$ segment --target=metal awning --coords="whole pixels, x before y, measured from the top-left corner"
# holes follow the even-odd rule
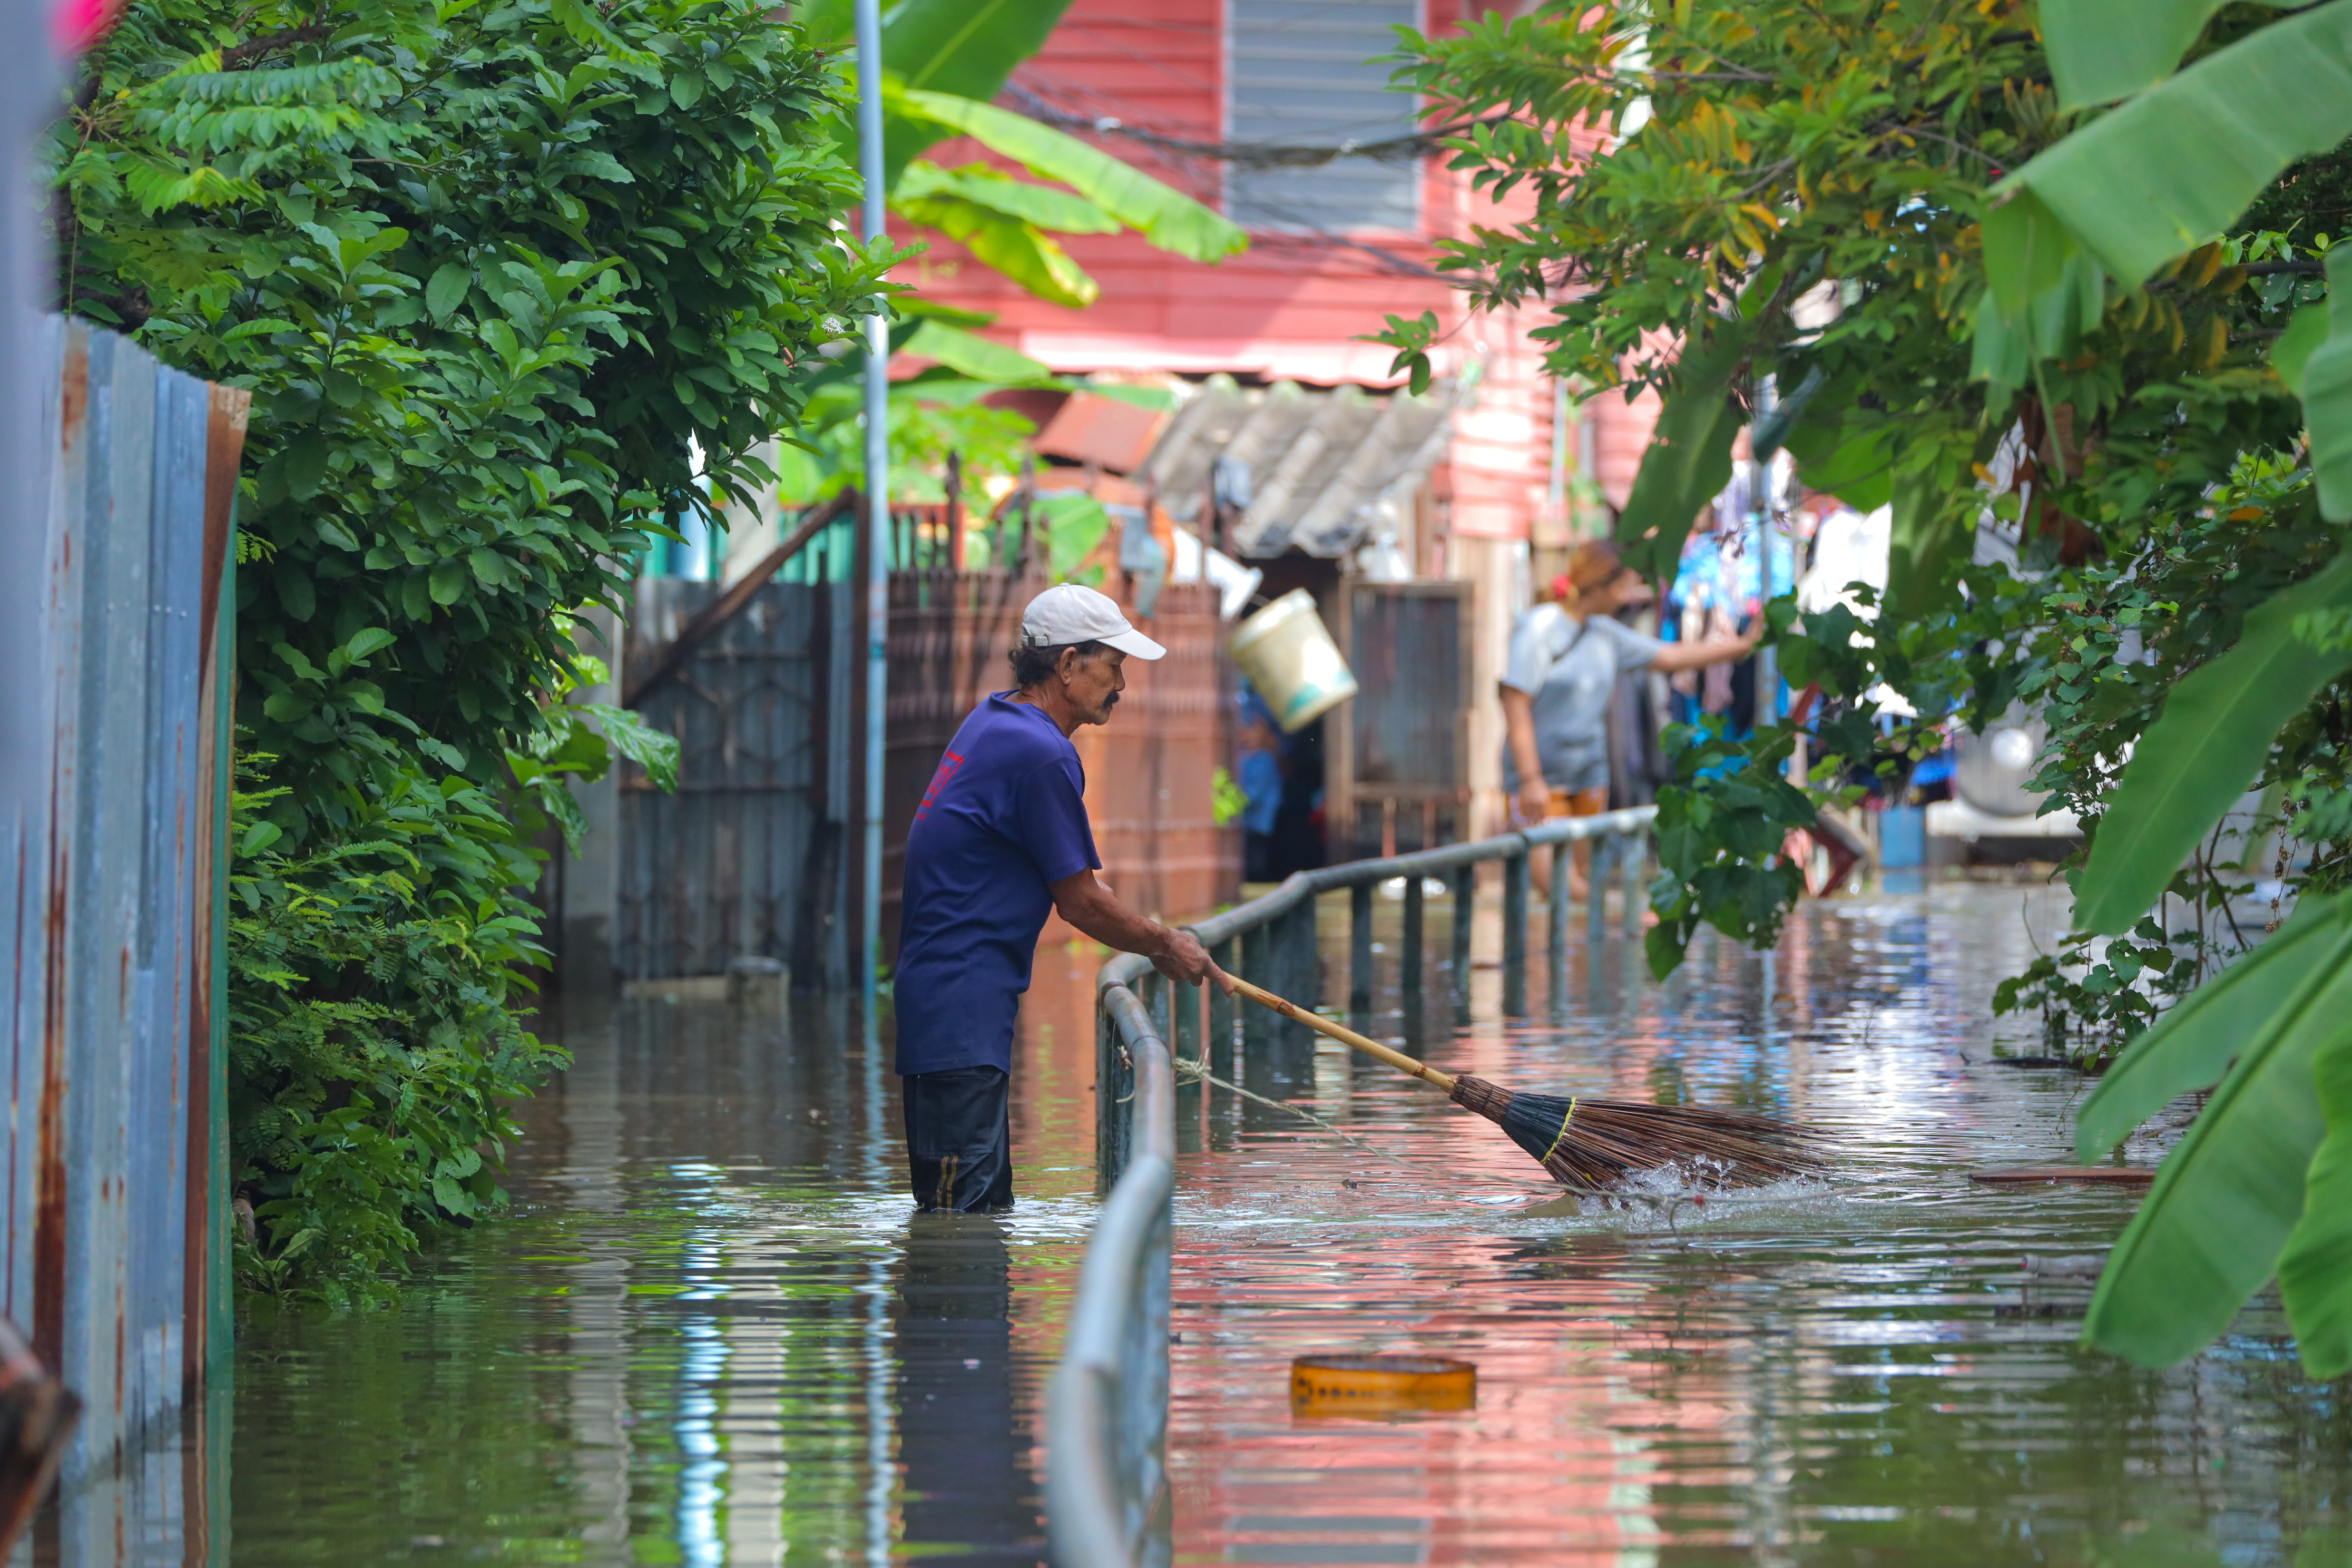
[[[1198,387],[1176,412],[1139,472],[1173,519],[1197,525],[1213,483],[1221,504],[1237,515],[1229,532],[1236,554],[1269,558],[1293,547],[1326,558],[1340,555],[1380,531],[1397,532],[1427,474],[1446,452],[1461,388],[1444,381],[1421,397],[1405,391],[1371,392],[1351,385],[1315,390],[1287,381],[1251,389],[1218,374]]]

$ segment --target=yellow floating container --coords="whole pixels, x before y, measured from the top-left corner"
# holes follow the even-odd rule
[[[1412,1411],[1458,1411],[1475,1408],[1476,1374],[1474,1363],[1440,1357],[1390,1355],[1300,1357],[1292,1362],[1291,1397],[1295,1415],[1384,1415]]]

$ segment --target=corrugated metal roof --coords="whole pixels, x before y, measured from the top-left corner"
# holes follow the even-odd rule
[[[1034,439],[1033,445],[1039,453],[1093,463],[1113,473],[1130,473],[1149,454],[1170,416],[1164,410],[1149,408],[1118,399],[1079,392],[1069,398]]]
[[[1372,393],[1349,384],[1324,391],[1281,381],[1264,388],[1244,388],[1222,374],[1203,383],[1180,407],[1139,471],[1172,517],[1190,523],[1200,520],[1215,473],[1225,505],[1241,509],[1230,532],[1236,553],[1264,559],[1294,547],[1323,558],[1339,555],[1403,516],[1415,492],[1448,447],[1460,388],[1447,382],[1423,397],[1402,391]]]

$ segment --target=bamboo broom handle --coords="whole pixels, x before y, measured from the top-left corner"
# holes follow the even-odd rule
[[[1237,992],[1254,1001],[1331,1038],[1356,1048],[1407,1074],[1419,1079],[1449,1094],[1456,1081],[1453,1076],[1430,1068],[1419,1060],[1348,1029],[1235,975],[1228,975]]]

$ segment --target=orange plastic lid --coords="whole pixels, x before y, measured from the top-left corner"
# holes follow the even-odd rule
[[[1474,1363],[1446,1358],[1407,1355],[1300,1357],[1292,1361],[1291,1393],[1294,1414],[1318,1415],[1374,1415],[1410,1411],[1455,1411],[1475,1408],[1476,1374]]]

